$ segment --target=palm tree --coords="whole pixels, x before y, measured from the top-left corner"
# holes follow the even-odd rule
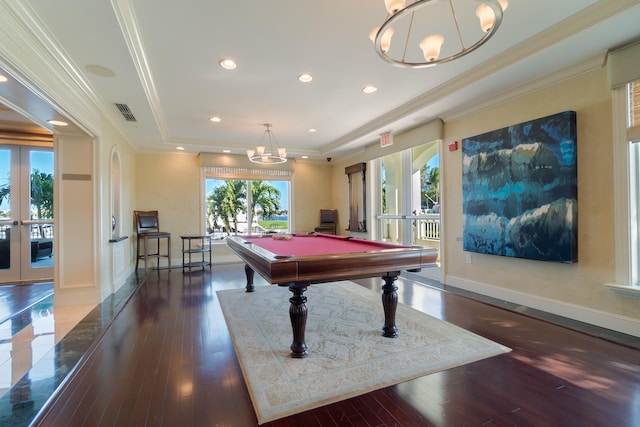
[[[53,174],[42,172],[34,168],[30,178],[31,194],[31,204],[36,208],[36,219],[53,218]],[[5,183],[0,186],[0,204],[6,201],[10,201],[11,185],[8,178]]]
[[[38,219],[53,218],[53,175],[48,173],[37,171],[39,170],[34,169],[31,175],[31,203],[36,207],[36,218]]]
[[[281,208],[280,203],[280,191],[269,183],[264,181],[252,181],[251,189],[252,199],[252,217],[255,218],[256,214],[256,208],[260,206],[262,213],[262,217],[267,218],[278,214]]]
[[[0,206],[5,200],[8,201],[10,200],[10,192],[11,188],[10,181],[10,174],[7,174],[7,177],[5,181],[0,187]]]
[[[430,168],[426,164],[423,170],[421,178],[422,182],[423,197],[422,206],[425,207],[432,208],[435,204],[439,203],[439,197],[440,193],[439,188],[439,167]]]
[[[237,225],[238,221],[237,216],[241,213],[246,212],[246,181],[231,180],[225,181],[224,185],[215,188],[213,193],[207,198],[208,208],[208,213],[209,217],[214,218],[214,228],[217,227],[217,218],[221,219],[228,235],[231,235],[231,223],[233,220],[233,229],[237,231]]]

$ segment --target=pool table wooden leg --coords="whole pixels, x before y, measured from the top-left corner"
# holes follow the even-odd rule
[[[254,270],[247,264],[245,264],[245,274],[247,279],[246,292],[254,292],[255,288],[253,281],[254,277]]]
[[[289,285],[289,289],[294,295],[289,299],[290,303],[290,307],[289,311],[293,335],[293,341],[290,347],[290,355],[294,358],[305,358],[307,355],[307,346],[305,340],[305,334],[307,315],[307,309],[306,305],[307,297],[302,294],[307,290],[308,283],[301,283],[297,282]]]
[[[398,301],[397,288],[394,283],[399,275],[399,272],[391,272],[382,277],[385,283],[382,287],[383,292],[382,295],[382,303],[384,311],[385,321],[383,328],[382,327],[384,337],[396,338],[398,335],[395,320],[397,305]]]

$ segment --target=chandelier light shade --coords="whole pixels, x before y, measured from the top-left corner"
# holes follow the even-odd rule
[[[287,161],[287,157],[286,149],[278,147],[277,142],[271,130],[272,124],[268,123],[264,123],[265,130],[261,139],[261,145],[258,145],[255,150],[247,150],[247,155],[250,161],[255,163],[268,165],[275,164],[284,163]],[[263,142],[267,142],[269,144],[262,145]]]
[[[382,36],[381,43],[381,50],[386,53],[390,47],[391,41],[392,35],[393,37],[394,29],[392,28],[388,28]],[[376,27],[371,31],[370,35],[370,39],[375,42],[375,38],[380,28],[381,27]]]
[[[409,68],[425,68],[457,59],[475,50],[487,42],[497,31],[502,21],[503,13],[508,8],[508,0],[409,0],[409,4],[404,0],[383,0],[388,13],[382,25],[373,29],[369,35],[379,56],[387,62],[395,66]],[[397,46],[392,46],[391,39],[394,34],[399,41]]]
[[[398,12],[400,10],[405,7],[405,3],[407,3],[403,0],[385,0],[385,6],[389,14],[394,14]]]
[[[444,37],[439,34],[434,34],[424,38],[420,43],[420,48],[422,49],[425,60],[431,63],[431,62],[436,61],[440,54],[442,46],[444,42]]]

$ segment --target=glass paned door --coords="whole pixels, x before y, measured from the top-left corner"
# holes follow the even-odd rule
[[[416,245],[430,247],[440,250],[440,196],[438,143],[434,142],[400,152],[390,154],[379,159],[380,169],[380,176],[381,202],[377,234],[383,241],[407,245]]]
[[[53,212],[53,153],[52,148],[24,146],[8,146],[0,146],[0,283],[49,279],[53,279],[54,245]]]

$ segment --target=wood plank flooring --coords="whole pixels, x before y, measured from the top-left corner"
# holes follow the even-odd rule
[[[53,293],[53,282],[36,282],[28,284],[0,284],[0,324],[13,316],[20,313],[29,307],[42,300]]]
[[[399,280],[399,301],[512,348],[512,352],[403,383],[265,424],[272,426],[595,426],[640,427],[640,350],[615,343],[512,311],[408,281]],[[243,265],[213,266],[212,271],[184,274],[181,269],[153,271],[116,318],[104,335],[35,420],[35,426],[255,426],[257,421],[215,292],[219,290],[244,287]],[[357,281],[363,286],[379,290],[382,281],[372,279]],[[288,291],[283,288],[283,299],[289,299]]]

